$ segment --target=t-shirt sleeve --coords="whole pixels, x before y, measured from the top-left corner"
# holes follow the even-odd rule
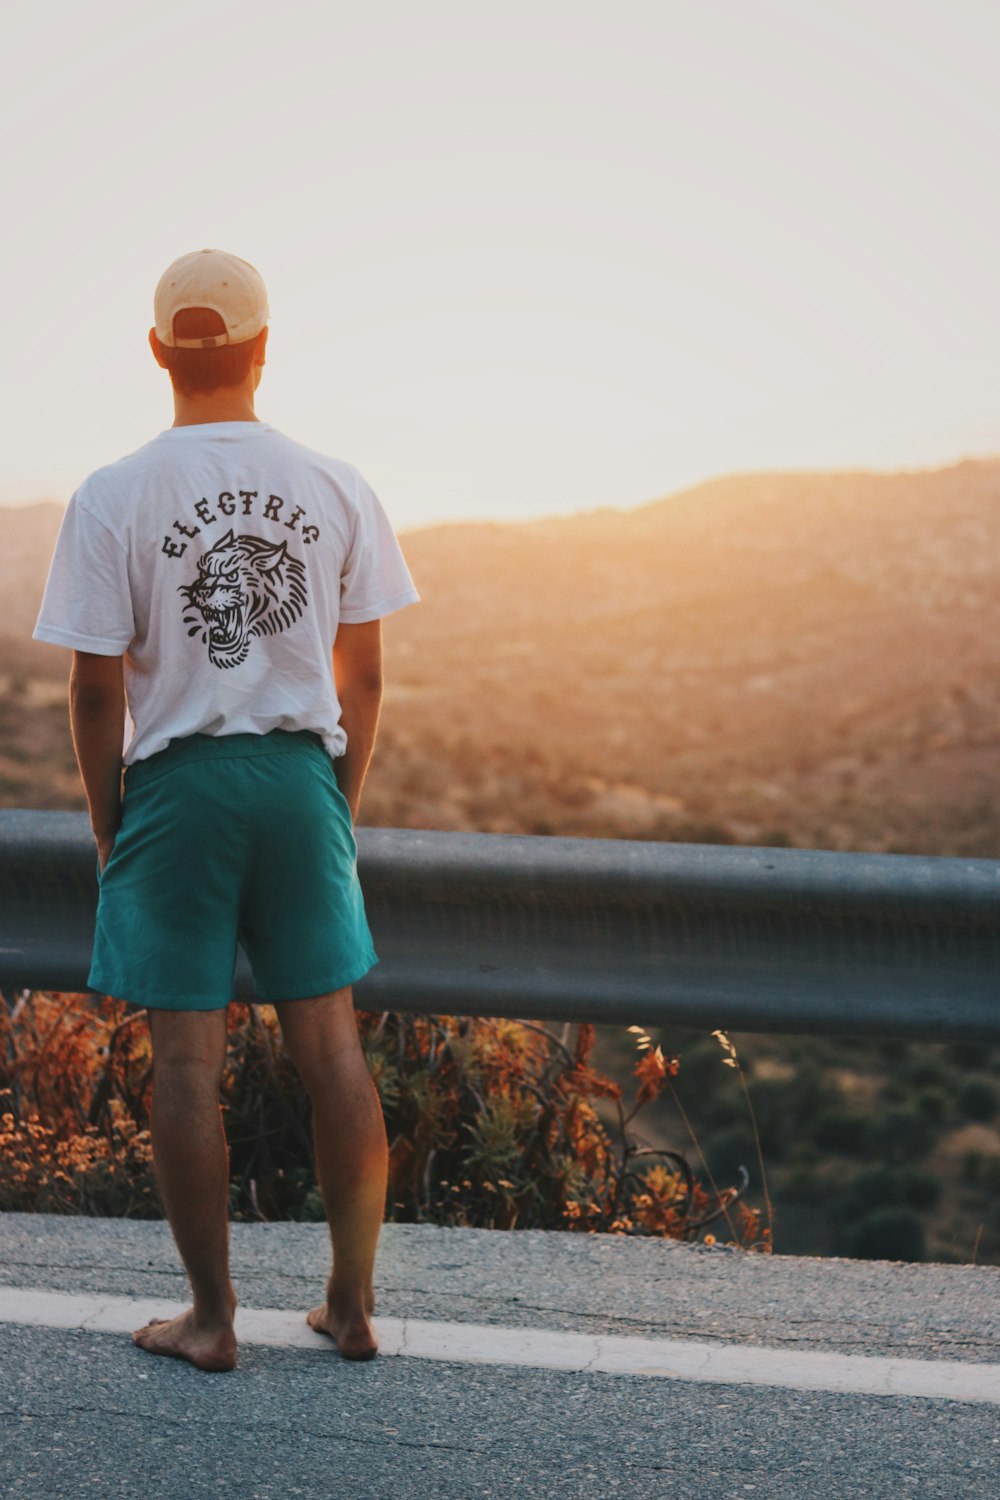
[[[420,600],[388,516],[376,494],[360,474],[356,474],[357,484],[357,517],[350,547],[341,577],[340,620],[345,623],[360,623],[383,617]]]
[[[116,656],[125,653],[134,637],[135,628],[125,549],[108,528],[85,508],[78,491],[67,508],[54,551],[39,616],[33,634],[35,639],[98,655]]]

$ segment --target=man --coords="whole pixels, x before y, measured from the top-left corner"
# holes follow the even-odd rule
[[[227,1228],[228,1158],[219,1102],[237,939],[248,953],[258,998],[275,1004],[286,1045],[311,1098],[317,1172],[331,1232],[333,1263],[324,1301],[307,1316],[350,1359],[374,1356],[372,1273],[386,1192],[387,1146],[380,1104],[360,1048],[351,987],[377,962],[357,877],[354,826],[377,728],[382,693],[381,618],[419,598],[382,504],[355,468],[297,445],[255,416],[255,395],[265,363],[269,311],[264,283],[252,265],[215,249],[174,261],[156,287],[150,346],[173,386],[174,424],[137,452],[91,475],[69,502],[34,636],[73,648],[69,715],[96,843],[100,890],[90,987],[147,1009],[154,1056],[152,1135],[157,1186],[193,1291],[193,1306],[176,1319],[152,1321],[133,1336],[140,1347],[212,1370],[231,1369],[237,1358]]]

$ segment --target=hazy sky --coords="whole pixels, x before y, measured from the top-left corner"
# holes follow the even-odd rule
[[[360,465],[401,529],[453,517],[510,517],[647,501],[691,481],[743,468],[926,466],[1000,448],[1000,74],[1000,11],[977,0],[571,0],[466,1],[172,0],[171,5],[44,0],[8,10],[3,53],[1,501],[66,497],[89,470],[134,448],[171,421],[168,384],[145,348],[154,282],[176,254],[214,244],[253,260],[269,284],[273,326],[259,414],[303,441]]]

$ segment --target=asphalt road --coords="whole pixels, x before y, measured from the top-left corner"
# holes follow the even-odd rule
[[[1000,1490],[1000,1406],[988,1403],[784,1388],[398,1357],[351,1365],[331,1350],[244,1345],[233,1373],[207,1376],[180,1362],[152,1359],[119,1334],[8,1324],[0,1324],[0,1495],[32,1500],[82,1496],[211,1497],[269,1500],[284,1496],[391,1497],[672,1497],[765,1495],[772,1499],[989,1496]],[[377,1270],[378,1316],[621,1336],[697,1340],[717,1349],[836,1352],[923,1360],[1000,1364],[1000,1270],[772,1258],[625,1238],[385,1226]],[[0,1215],[0,1283],[25,1288],[182,1300],[184,1287],[165,1225]],[[234,1225],[233,1254],[238,1293],[247,1307],[303,1309],[321,1288],[327,1254],[323,1225]]]

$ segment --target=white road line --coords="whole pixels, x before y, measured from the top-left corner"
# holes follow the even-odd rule
[[[754,1346],[570,1333],[560,1331],[385,1318],[375,1319],[381,1354],[452,1362],[513,1366],[831,1392],[947,1399],[1000,1406],[1000,1365],[866,1356]],[[125,1334],[152,1318],[174,1315],[183,1305],[159,1299],[73,1295],[32,1289],[0,1287],[0,1323]],[[243,1343],[330,1351],[332,1342],[308,1328],[300,1312],[239,1307],[236,1332]]]

